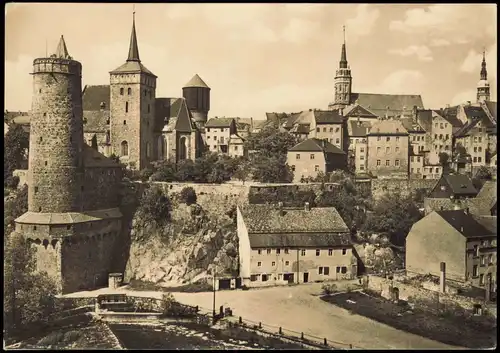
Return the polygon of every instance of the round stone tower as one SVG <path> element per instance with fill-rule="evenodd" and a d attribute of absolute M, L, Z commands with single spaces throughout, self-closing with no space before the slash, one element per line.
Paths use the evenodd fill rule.
<path fill-rule="evenodd" d="M 78 212 L 82 210 L 81 195 L 83 191 L 83 130 L 82 89 L 81 81 L 82 69 L 81 63 L 72 59 L 69 55 L 62 35 L 56 53 L 47 58 L 39 58 L 34 60 L 33 67 L 33 89 L 32 112 L 30 127 L 30 137 L 28 183 L 29 187 L 28 212 L 53 213 Z"/>
<path fill-rule="evenodd" d="M 210 109 L 210 89 L 206 83 L 196 74 L 183 88 L 183 96 L 186 101 L 189 110 L 190 110 L 193 117 L 194 121 L 199 128 L 203 128 L 207 121 L 208 113 Z"/>

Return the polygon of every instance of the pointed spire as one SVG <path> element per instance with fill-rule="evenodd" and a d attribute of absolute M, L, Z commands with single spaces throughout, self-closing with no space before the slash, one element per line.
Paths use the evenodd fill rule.
<path fill-rule="evenodd" d="M 138 45 L 135 27 L 135 7 L 134 5 L 133 18 L 133 23 L 131 37 L 130 41 L 129 52 L 127 61 L 135 61 L 140 62 L 139 54 Z"/>
<path fill-rule="evenodd" d="M 483 80 L 487 80 L 487 72 L 486 65 L 485 54 L 485 50 L 483 50 L 483 55 L 482 66 L 480 74 L 480 79 Z"/>
<path fill-rule="evenodd" d="M 71 59 L 70 55 L 69 55 L 65 41 L 63 36 L 62 34 L 58 45 L 56 51 L 55 55 L 57 58 L 70 59 Z"/>
<path fill-rule="evenodd" d="M 348 68 L 347 57 L 346 52 L 345 33 L 345 26 L 343 26 L 343 31 L 344 41 L 342 45 L 341 56 L 339 68 Z"/>

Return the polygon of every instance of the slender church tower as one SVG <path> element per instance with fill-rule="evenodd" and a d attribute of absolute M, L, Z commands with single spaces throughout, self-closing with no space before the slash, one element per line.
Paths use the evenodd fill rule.
<path fill-rule="evenodd" d="M 349 105 L 350 105 L 350 101 L 352 89 L 352 80 L 351 71 L 347 59 L 345 37 L 345 25 L 343 28 L 344 40 L 341 51 L 341 58 L 339 64 L 339 68 L 336 72 L 335 81 L 335 94 L 334 101 L 328 105 L 330 110 L 337 109 L 342 109 Z"/>
<path fill-rule="evenodd" d="M 110 72 L 110 134 L 113 153 L 118 156 L 122 162 L 136 169 L 143 169 L 156 158 L 153 154 L 152 141 L 154 141 L 154 126 L 156 91 L 156 76 L 141 63 L 135 26 L 135 12 L 134 10 L 128 57 L 125 63 L 118 68 Z"/>
<path fill-rule="evenodd" d="M 485 57 L 485 53 L 483 50 L 483 58 L 481 66 L 480 76 L 480 80 L 477 85 L 477 102 L 480 103 L 491 100 L 490 99 L 490 85 L 488 81 L 487 80 L 487 73 Z"/>

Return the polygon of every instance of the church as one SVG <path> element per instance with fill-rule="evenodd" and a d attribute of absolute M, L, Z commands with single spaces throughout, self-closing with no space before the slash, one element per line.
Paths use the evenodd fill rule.
<path fill-rule="evenodd" d="M 107 156 L 114 154 L 118 156 L 121 162 L 134 169 L 142 169 L 152 162 L 159 160 L 168 160 L 175 162 L 185 159 L 194 159 L 202 155 L 205 147 L 203 142 L 204 128 L 210 108 L 210 87 L 196 74 L 183 88 L 183 97 L 165 98 L 156 96 L 157 76 L 145 67 L 140 58 L 134 15 L 128 55 L 125 63 L 110 72 L 110 85 L 101 85 L 85 86 L 83 93 L 83 119 L 85 140 L 91 146 Z"/>

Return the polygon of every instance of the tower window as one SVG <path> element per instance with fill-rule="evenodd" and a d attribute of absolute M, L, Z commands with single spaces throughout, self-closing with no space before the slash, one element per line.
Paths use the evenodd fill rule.
<path fill-rule="evenodd" d="M 84 186 L 81 186 L 81 191 L 84 191 Z"/>
<path fill-rule="evenodd" d="M 67 225 L 67 230 L 70 230 L 71 229 L 71 225 Z"/>
<path fill-rule="evenodd" d="M 38 186 L 34 187 L 34 192 L 37 193 L 38 191 L 38 187 L 36 187 Z"/>
<path fill-rule="evenodd" d="M 147 90 L 144 90 L 144 95 L 146 98 L 147 94 Z"/>
<path fill-rule="evenodd" d="M 131 95 L 132 90 L 130 89 L 132 88 L 128 88 L 127 93 L 128 91 L 128 95 Z"/>
<path fill-rule="evenodd" d="M 148 104 L 147 108 L 147 112 L 150 113 L 150 104 Z"/>
<path fill-rule="evenodd" d="M 39 93 L 42 93 L 42 89 L 39 89 Z"/>
<path fill-rule="evenodd" d="M 152 98 L 152 92 L 150 89 L 149 94 L 149 98 Z"/>
<path fill-rule="evenodd" d="M 40 206 L 38 210 L 40 213 L 42 211 L 42 207 Z M 36 231 L 36 226 L 34 228 Z"/>
<path fill-rule="evenodd" d="M 44 163 L 46 167 L 48 165 L 48 161 L 46 161 Z"/>
<path fill-rule="evenodd" d="M 128 113 L 129 107 L 129 105 L 127 101 L 125 107 L 125 112 Z"/>
<path fill-rule="evenodd" d="M 43 141 L 43 137 L 40 137 L 39 140 L 41 143 Z"/>
<path fill-rule="evenodd" d="M 124 93 L 124 89 L 122 88 L 120 88 L 120 95 L 123 95 Z"/>
<path fill-rule="evenodd" d="M 126 125 L 126 120 L 124 120 L 123 123 L 123 125 Z"/>
<path fill-rule="evenodd" d="M 47 115 L 47 113 L 43 113 L 43 117 L 46 117 Z"/>
<path fill-rule="evenodd" d="M 128 156 L 128 145 L 127 141 L 123 141 L 121 144 L 121 155 L 124 156 Z"/>

